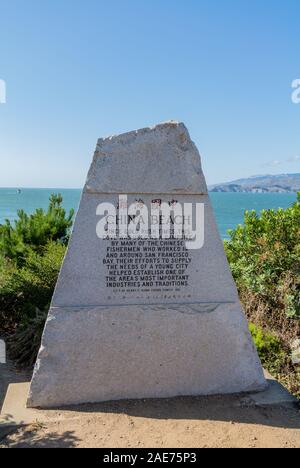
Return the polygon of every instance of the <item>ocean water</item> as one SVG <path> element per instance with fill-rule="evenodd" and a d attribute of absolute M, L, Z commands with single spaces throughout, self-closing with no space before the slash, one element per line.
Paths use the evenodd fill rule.
<path fill-rule="evenodd" d="M 245 210 L 250 210 L 254 209 L 258 211 L 265 209 L 269 209 L 288 208 L 296 199 L 296 194 L 282 194 L 278 193 L 272 194 L 225 193 L 210 193 L 210 195 L 216 218 L 220 234 L 222 238 L 228 238 L 227 231 L 242 223 Z M 53 193 L 60 193 L 63 197 L 63 205 L 66 210 L 73 208 L 77 210 L 81 194 L 81 190 L 77 189 L 22 189 L 20 194 L 15 188 L 0 188 L 0 225 L 7 219 L 11 221 L 16 219 L 18 210 L 22 209 L 29 214 L 35 211 L 36 208 L 47 208 L 50 195 Z"/>

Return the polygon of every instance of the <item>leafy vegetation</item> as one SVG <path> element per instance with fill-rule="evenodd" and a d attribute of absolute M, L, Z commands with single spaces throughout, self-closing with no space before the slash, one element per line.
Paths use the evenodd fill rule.
<path fill-rule="evenodd" d="M 280 340 L 273 334 L 269 332 L 263 330 L 252 323 L 250 323 L 249 327 L 255 344 L 263 366 L 268 368 L 271 373 L 278 372 L 285 360 L 285 352 L 283 348 Z"/>
<path fill-rule="evenodd" d="M 300 396 L 300 379 L 299 368 L 293 366 L 290 356 L 292 343 L 300 334 L 300 194 L 298 194 L 296 204 L 285 210 L 263 210 L 260 215 L 253 211 L 245 213 L 244 225 L 239 225 L 236 229 L 229 232 L 230 238 L 225 244 L 225 248 L 238 289 L 248 317 L 252 323 L 250 327 L 264 366 L 294 392 Z"/>
<path fill-rule="evenodd" d="M 29 320 L 35 317 L 36 309 L 42 310 L 49 305 L 52 296 L 66 248 L 63 244 L 51 242 L 41 249 L 39 253 L 29 249 L 21 267 L 18 267 L 9 260 L 5 260 L 6 269 L 3 267 L 3 273 L 0 281 L 0 330 L 12 331 L 20 324 L 24 325 Z"/>
<path fill-rule="evenodd" d="M 71 210 L 68 216 L 62 206 L 62 196 L 53 194 L 50 198 L 50 202 L 47 212 L 42 209 L 37 209 L 34 214 L 28 215 L 22 210 L 18 210 L 18 218 L 15 222 L 14 226 L 7 220 L 5 224 L 0 226 L 0 254 L 3 258 L 8 259 L 14 262 L 19 266 L 26 263 L 27 257 L 30 252 L 34 251 L 40 254 L 43 253 L 42 249 L 50 242 L 59 242 L 65 245 L 67 244 L 69 231 L 72 225 L 74 210 Z"/>
<path fill-rule="evenodd" d="M 20 324 L 16 332 L 9 338 L 8 343 L 10 356 L 18 366 L 33 366 L 36 360 L 41 341 L 43 331 L 48 312 L 48 308 L 41 311 L 37 308 L 34 318 L 28 318 L 25 323 Z"/>
<path fill-rule="evenodd" d="M 0 225 L 0 333 L 11 335 L 9 350 L 12 356 L 21 364 L 30 364 L 34 362 L 39 345 L 44 323 L 55 286 L 68 241 L 73 215 L 73 210 L 67 215 L 62 206 L 62 196 L 53 194 L 50 199 L 49 207 L 46 212 L 41 209 L 36 210 L 35 214 L 27 215 L 22 211 L 18 211 L 18 218 L 13 227 L 8 220 L 5 225 Z"/>
<path fill-rule="evenodd" d="M 263 210 L 259 216 L 255 211 L 245 212 L 245 225 L 239 225 L 236 230 L 230 232 L 230 241 L 225 242 L 225 247 L 234 277 L 241 291 L 247 290 L 257 296 L 267 304 L 277 309 L 282 309 L 288 318 L 300 318 L 300 193 L 297 202 L 291 207 L 285 210 L 281 209 L 277 211 L 271 210 Z"/>

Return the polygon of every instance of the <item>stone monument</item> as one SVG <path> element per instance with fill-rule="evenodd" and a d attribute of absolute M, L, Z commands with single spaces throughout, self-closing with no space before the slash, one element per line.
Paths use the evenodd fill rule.
<path fill-rule="evenodd" d="M 182 395 L 205 395 L 260 391 L 267 386 L 258 356 L 253 344 L 215 222 L 198 152 L 184 124 L 175 122 L 167 122 L 157 126 L 99 140 L 83 192 L 67 253 L 58 280 L 45 328 L 28 398 L 28 407 L 49 407 L 110 400 L 171 397 Z M 154 229 L 158 237 L 146 237 L 151 228 L 142 226 L 143 219 L 127 209 L 131 205 L 139 207 L 139 215 L 151 207 L 156 208 L 158 231 L 163 223 L 160 209 L 170 206 L 170 238 L 164 237 Z M 181 239 L 174 235 L 176 221 L 174 213 L 180 213 L 180 207 L 198 206 L 199 222 L 194 229 L 197 241 L 192 242 L 192 236 Z M 120 213 L 126 214 L 124 224 L 136 222 L 136 234 L 140 229 L 140 237 L 120 235 L 122 225 Z M 100 235 L 101 227 L 105 223 L 106 238 Z M 108 220 L 109 206 L 116 207 Z M 182 216 L 183 224 L 188 224 L 187 216 Z"/>

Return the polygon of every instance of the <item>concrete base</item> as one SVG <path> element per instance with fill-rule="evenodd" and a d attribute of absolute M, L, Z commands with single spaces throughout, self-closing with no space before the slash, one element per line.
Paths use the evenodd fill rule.
<path fill-rule="evenodd" d="M 1 425 L 25 425 L 30 424 L 36 420 L 37 416 L 40 412 L 37 410 L 26 408 L 26 401 L 30 385 L 29 381 L 24 383 L 10 384 L 7 391 L 4 401 L 1 413 L 0 422 Z"/>
<path fill-rule="evenodd" d="M 67 410 L 57 412 L 57 410 L 43 410 L 26 408 L 26 403 L 30 386 L 29 382 L 14 384 L 9 385 L 0 417 L 0 438 L 5 436 L 17 427 L 38 423 L 40 424 L 70 418 L 70 411 L 75 411 L 80 408 L 81 415 L 85 412 L 84 407 L 71 407 Z M 237 395 L 232 395 L 232 398 L 224 397 L 228 403 L 234 407 L 275 407 L 291 408 L 298 404 L 297 399 L 292 396 L 286 389 L 267 373 L 264 373 L 268 383 L 268 389 L 259 393 L 252 393 Z M 94 405 L 96 413 L 98 408 L 101 413 L 101 405 Z M 91 404 L 86 410 L 86 414 L 90 413 L 91 409 Z M 126 412 L 126 401 L 124 401 L 124 412 Z M 206 399 L 215 397 L 203 397 Z"/>
<path fill-rule="evenodd" d="M 298 400 L 292 395 L 274 378 L 266 371 L 264 371 L 265 376 L 269 387 L 265 391 L 256 393 L 251 393 L 241 396 L 239 400 L 239 405 L 242 406 L 248 405 L 251 406 L 264 407 L 266 406 L 279 407 L 277 406 L 286 408 L 295 406 L 299 404 Z"/>
<path fill-rule="evenodd" d="M 21 383 L 14 383 L 9 385 L 3 404 L 0 416 L 0 439 L 4 437 L 17 427 L 27 426 L 27 425 L 44 423 L 66 419 L 62 411 L 58 415 L 57 411 L 50 410 L 44 411 L 37 409 L 31 409 L 26 407 L 26 403 L 28 396 L 30 386 L 30 382 L 25 382 Z"/>
<path fill-rule="evenodd" d="M 274 405 L 277 406 L 284 406 L 284 407 L 297 405 L 298 403 L 297 399 L 290 394 L 281 384 L 274 379 L 269 382 L 269 390 L 266 392 L 259 393 L 252 395 L 252 400 L 256 406 Z"/>

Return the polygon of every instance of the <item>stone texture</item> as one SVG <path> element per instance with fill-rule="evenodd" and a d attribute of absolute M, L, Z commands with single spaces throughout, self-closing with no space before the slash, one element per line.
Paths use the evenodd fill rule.
<path fill-rule="evenodd" d="M 80 308 L 51 309 L 39 357 L 39 364 L 35 372 L 28 402 L 29 406 L 53 407 L 63 404 L 71 404 L 109 400 L 170 397 L 180 395 L 202 395 L 245 392 L 265 389 L 265 383 L 261 367 L 249 335 L 246 321 L 242 314 L 239 304 L 227 304 L 204 305 L 195 304 L 174 306 L 126 306 L 104 307 L 92 309 Z"/>
<path fill-rule="evenodd" d="M 200 158 L 197 148 L 191 140 L 184 124 L 176 122 L 168 122 L 151 128 L 147 128 L 117 136 L 99 139 L 92 164 L 89 172 L 85 188 L 86 192 L 107 193 L 141 193 L 158 194 L 162 193 L 185 194 L 207 194 L 207 188 L 201 168 Z"/>
<path fill-rule="evenodd" d="M 203 395 L 264 390 L 266 383 L 262 369 L 247 326 L 214 219 L 198 153 L 183 124 L 169 122 L 155 127 L 99 141 L 83 194 L 68 250 L 55 291 L 32 381 L 28 401 L 29 407 L 47 407 L 88 402 L 133 398 L 168 397 L 182 395 Z M 170 270 L 183 271 L 187 281 L 172 287 L 156 282 L 149 286 L 143 282 L 137 268 L 142 268 L 141 263 L 131 265 L 129 255 L 123 268 L 128 269 L 139 279 L 140 287 L 111 286 L 105 261 L 112 241 L 100 240 L 96 235 L 96 206 L 104 201 L 116 204 L 120 193 L 130 194 L 130 201 L 142 199 L 147 206 L 155 200 L 203 203 L 205 216 L 205 241 L 202 250 L 190 250 L 184 267 L 172 260 Z M 162 244 L 166 250 L 169 245 L 167 241 Z"/>
<path fill-rule="evenodd" d="M 106 287 L 105 278 L 107 273 L 103 265 L 102 260 L 105 254 L 106 243 L 98 239 L 95 233 L 95 226 L 98 219 L 96 215 L 96 207 L 101 202 L 113 201 L 116 205 L 118 197 L 114 195 L 104 195 L 84 193 L 75 224 L 69 251 L 64 263 L 53 299 L 53 306 L 57 307 L 72 306 L 92 306 L 115 304 L 142 304 L 150 300 L 154 303 L 161 303 L 161 297 L 156 297 L 152 294 L 149 300 L 149 294 L 141 292 L 137 295 L 128 293 L 125 298 L 122 293 L 111 295 Z M 186 196 L 180 195 L 175 198 L 180 202 L 194 202 L 205 203 L 205 243 L 203 249 L 190 251 L 191 264 L 188 269 L 190 283 L 184 294 L 179 294 L 175 302 L 182 303 L 194 301 L 204 303 L 215 302 L 238 302 L 238 295 L 217 229 L 208 196 Z M 138 198 L 142 197 L 145 202 L 150 202 L 152 197 L 139 194 Z M 164 298 L 164 302 L 173 304 L 174 298 Z M 161 199 L 166 200 L 171 199 L 164 195 L 160 194 Z"/>

